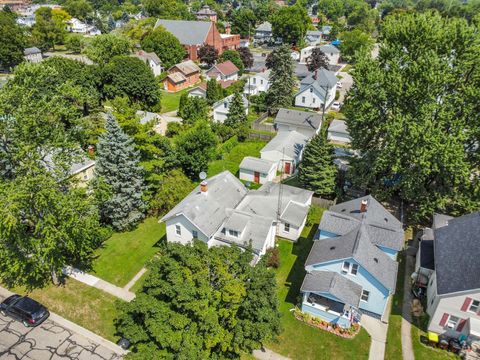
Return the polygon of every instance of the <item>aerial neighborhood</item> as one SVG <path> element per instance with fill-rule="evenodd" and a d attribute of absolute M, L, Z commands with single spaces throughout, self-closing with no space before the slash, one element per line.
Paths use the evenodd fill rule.
<path fill-rule="evenodd" d="M 476 0 L 401 1 L 325 0 L 311 2 L 271 0 L 234 1 L 124 0 L 0 0 L 0 359 L 44 360 L 65 359 L 143 360 L 148 359 L 259 359 L 480 360 L 480 9 Z"/>

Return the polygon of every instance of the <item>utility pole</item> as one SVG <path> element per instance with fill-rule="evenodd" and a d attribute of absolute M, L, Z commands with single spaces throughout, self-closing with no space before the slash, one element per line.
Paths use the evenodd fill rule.
<path fill-rule="evenodd" d="M 324 121 L 325 117 L 326 104 L 329 90 L 329 86 L 328 85 L 325 87 L 321 87 L 326 90 L 325 97 L 323 102 L 322 117 L 322 122 Z"/>
<path fill-rule="evenodd" d="M 285 167 L 284 158 L 285 148 L 283 148 L 282 151 L 282 157 L 281 162 L 282 168 L 280 177 L 279 188 L 278 198 L 277 211 L 277 234 L 280 230 L 280 220 L 282 212 L 282 206 L 283 186 L 282 182 L 283 178 L 284 168 Z"/>

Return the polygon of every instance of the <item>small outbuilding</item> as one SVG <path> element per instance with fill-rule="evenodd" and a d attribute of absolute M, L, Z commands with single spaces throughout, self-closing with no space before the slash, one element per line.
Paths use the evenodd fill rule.
<path fill-rule="evenodd" d="M 277 163 L 273 161 L 247 156 L 242 161 L 239 168 L 239 178 L 242 180 L 248 181 L 256 183 L 263 184 L 269 181 L 273 181 L 276 175 L 277 167 Z"/>

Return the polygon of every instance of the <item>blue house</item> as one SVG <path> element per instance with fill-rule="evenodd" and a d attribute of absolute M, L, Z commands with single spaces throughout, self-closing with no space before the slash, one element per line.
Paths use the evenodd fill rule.
<path fill-rule="evenodd" d="M 335 205 L 323 214 L 312 248 L 305 264 L 307 274 L 300 289 L 303 296 L 301 310 L 329 322 L 344 327 L 350 327 L 353 322 L 358 322 L 363 312 L 381 319 L 384 314 L 389 298 L 395 290 L 398 265 L 396 257 L 404 242 L 404 235 L 402 224 L 376 200 L 370 195 L 361 198 Z"/>

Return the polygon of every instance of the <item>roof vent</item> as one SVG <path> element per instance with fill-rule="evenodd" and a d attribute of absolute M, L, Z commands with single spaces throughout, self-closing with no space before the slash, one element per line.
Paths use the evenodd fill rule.
<path fill-rule="evenodd" d="M 341 212 L 345 212 L 347 210 L 345 208 L 341 210 Z"/>
<path fill-rule="evenodd" d="M 388 220 L 385 216 L 384 220 L 387 224 L 388 222 Z"/>
<path fill-rule="evenodd" d="M 378 263 L 378 258 L 375 257 L 374 259 L 375 263 Z"/>
<path fill-rule="evenodd" d="M 336 247 L 335 246 L 331 246 L 330 249 L 330 250 L 334 250 Z"/>

